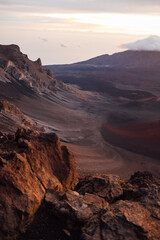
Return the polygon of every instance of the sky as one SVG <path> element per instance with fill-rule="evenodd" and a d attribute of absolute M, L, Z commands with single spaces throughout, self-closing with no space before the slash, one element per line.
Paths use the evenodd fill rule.
<path fill-rule="evenodd" d="M 0 0 L 0 44 L 16 44 L 20 46 L 22 52 L 28 55 L 31 60 L 35 60 L 40 57 L 43 64 L 56 64 L 71 63 L 81 61 L 103 54 L 110 54 L 128 49 L 135 50 L 160 50 L 160 0 L 72 0 Z"/>

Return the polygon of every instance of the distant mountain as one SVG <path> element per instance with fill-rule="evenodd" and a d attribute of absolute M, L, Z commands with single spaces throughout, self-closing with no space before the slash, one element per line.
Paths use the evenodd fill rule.
<path fill-rule="evenodd" d="M 155 68 L 160 67 L 160 52 L 152 51 L 132 51 L 128 50 L 128 51 L 121 52 L 110 55 L 107 54 L 96 57 L 89 60 L 78 63 L 79 64 L 101 65 L 105 65 L 117 67 L 121 67 L 138 68 L 151 68 L 151 67 Z"/>
<path fill-rule="evenodd" d="M 132 95 L 129 90 L 143 91 L 148 92 L 145 97 L 159 96 L 159 90 L 160 84 L 159 80 L 160 72 L 160 52 L 152 51 L 124 51 L 110 55 L 106 54 L 84 61 L 72 64 L 58 65 L 50 65 L 43 67 L 49 69 L 53 72 L 56 79 L 63 81 L 64 83 L 71 84 L 75 85 L 82 89 L 97 92 L 101 92 L 106 93 L 111 96 L 124 97 L 130 98 Z M 135 99 L 138 99 L 139 93 L 133 93 Z M 153 95 L 149 94 L 152 93 Z"/>
<path fill-rule="evenodd" d="M 118 68 L 141 69 L 145 69 L 160 70 L 160 52 L 156 51 L 132 51 L 128 50 L 128 51 L 121 52 L 110 55 L 106 54 L 99 56 L 93 58 L 88 60 L 72 64 L 58 65 L 52 65 L 44 66 L 52 70 L 56 70 L 58 67 L 68 69 L 68 68 L 73 69 L 81 69 L 86 67 L 89 68 L 97 68 L 95 67 L 102 68 L 109 68 L 107 67 L 114 68 Z"/>

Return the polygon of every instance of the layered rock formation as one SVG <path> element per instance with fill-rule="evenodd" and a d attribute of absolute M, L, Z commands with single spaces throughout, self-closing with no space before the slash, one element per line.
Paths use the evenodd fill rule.
<path fill-rule="evenodd" d="M 0 45 L 0 82 L 7 83 L 17 84 L 19 85 L 15 88 L 17 89 L 18 87 L 25 86 L 31 89 L 35 92 L 48 92 L 52 91 L 55 92 L 58 87 L 58 86 L 63 85 L 59 82 L 57 82 L 53 76 L 52 72 L 49 70 L 44 70 L 40 59 L 37 59 L 34 63 L 34 61 L 29 60 L 27 55 L 22 53 L 17 45 L 11 45 Z"/>
<path fill-rule="evenodd" d="M 18 129 L 15 135 L 6 135 L 0 132 L 0 191 L 1 195 L 0 202 L 0 224 L 1 228 L 0 233 L 0 239 L 15 239 L 19 232 L 23 231 L 28 224 L 32 219 L 35 213 L 40 206 L 47 190 L 51 189 L 55 191 L 61 191 L 65 189 L 73 189 L 77 181 L 77 175 L 74 157 L 67 147 L 63 146 L 61 147 L 60 141 L 56 135 L 51 133 L 47 134 L 25 129 Z"/>

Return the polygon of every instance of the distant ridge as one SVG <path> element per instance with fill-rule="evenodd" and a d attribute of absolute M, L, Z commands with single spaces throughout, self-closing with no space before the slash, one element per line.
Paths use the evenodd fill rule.
<path fill-rule="evenodd" d="M 79 63 L 77 64 L 84 64 L 103 65 L 107 65 L 119 67 L 135 67 L 148 68 L 153 67 L 155 68 L 160 67 L 160 52 L 156 51 L 135 51 L 127 50 L 127 51 L 116 53 L 112 55 L 105 54 Z"/>
<path fill-rule="evenodd" d="M 45 66 L 45 68 L 49 67 L 50 70 L 54 70 L 54 67 L 62 67 L 62 66 L 66 68 L 75 68 L 79 67 L 81 68 L 86 66 L 87 67 L 105 67 L 124 68 L 138 68 L 147 69 L 160 70 L 160 52 L 156 51 L 135 51 L 127 50 L 127 51 L 115 53 L 111 55 L 106 54 L 95 57 L 88 60 L 75 63 L 71 64 L 57 65 L 49 65 Z"/>

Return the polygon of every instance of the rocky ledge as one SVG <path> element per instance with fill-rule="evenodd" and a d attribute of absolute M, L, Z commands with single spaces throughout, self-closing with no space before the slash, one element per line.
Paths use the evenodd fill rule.
<path fill-rule="evenodd" d="M 52 133 L 48 134 L 30 130 L 18 129 L 15 135 L 6 135 L 0 132 L 0 190 L 1 194 L 0 203 L 0 239 L 6 240 L 11 239 L 26 240 L 30 239 L 35 240 L 103 240 L 136 240 L 140 239 L 147 240 L 156 240 L 160 239 L 160 181 L 148 172 L 137 172 L 127 181 L 121 179 L 117 176 L 112 175 L 94 176 L 90 176 L 78 179 L 77 174 L 75 160 L 72 153 L 66 147 L 62 147 L 57 136 Z"/>

